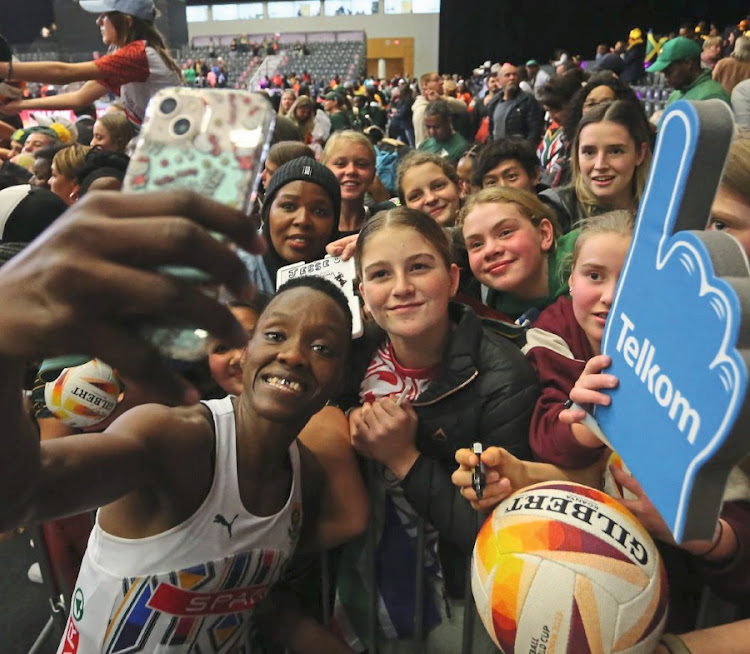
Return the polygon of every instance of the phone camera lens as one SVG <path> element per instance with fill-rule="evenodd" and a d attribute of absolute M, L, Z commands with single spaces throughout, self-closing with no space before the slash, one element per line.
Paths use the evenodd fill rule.
<path fill-rule="evenodd" d="M 177 105 L 177 101 L 174 97 L 170 97 L 164 99 L 159 106 L 160 111 L 164 114 L 170 114 L 176 109 Z"/>
<path fill-rule="evenodd" d="M 189 119 L 185 118 L 181 118 L 174 122 L 173 131 L 176 135 L 181 136 L 185 134 L 189 131 L 191 124 Z"/>

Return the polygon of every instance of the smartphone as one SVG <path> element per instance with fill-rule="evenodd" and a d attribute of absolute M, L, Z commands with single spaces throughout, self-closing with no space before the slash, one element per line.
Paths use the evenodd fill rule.
<path fill-rule="evenodd" d="M 273 133 L 275 114 L 269 102 L 263 96 L 245 91 L 225 89 L 195 89 L 183 87 L 174 87 L 158 91 L 150 100 L 125 179 L 123 191 L 148 191 L 175 188 L 188 188 L 249 214 L 255 200 L 260 175 Z"/>
<path fill-rule="evenodd" d="M 254 205 L 263 164 L 271 142 L 276 115 L 267 99 L 260 95 L 241 90 L 221 89 L 195 89 L 184 87 L 172 87 L 157 92 L 151 99 L 125 176 L 123 191 L 138 192 L 172 189 L 190 189 L 250 215 Z M 164 355 L 173 359 L 191 361 L 205 356 L 208 335 L 205 331 L 157 328 L 149 330 L 148 336 Z M 165 266 L 159 270 L 202 285 L 208 290 L 212 280 L 200 271 L 180 266 Z"/>

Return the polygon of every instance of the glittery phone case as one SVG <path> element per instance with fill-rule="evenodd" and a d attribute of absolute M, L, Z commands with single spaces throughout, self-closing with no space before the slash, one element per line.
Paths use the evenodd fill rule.
<path fill-rule="evenodd" d="M 230 206 L 249 213 L 252 208 L 263 162 L 272 138 L 275 115 L 269 102 L 260 95 L 238 90 L 173 87 L 159 91 L 151 99 L 126 175 L 123 191 L 147 191 L 180 188 L 190 189 Z"/>

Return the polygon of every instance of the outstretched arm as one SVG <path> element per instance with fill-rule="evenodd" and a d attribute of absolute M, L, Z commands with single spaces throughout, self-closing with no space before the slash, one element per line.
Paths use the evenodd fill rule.
<path fill-rule="evenodd" d="M 18 113 L 25 110 L 33 110 L 82 109 L 88 106 L 108 92 L 106 88 L 96 81 L 87 81 L 81 88 L 76 91 L 40 98 L 27 99 L 10 101 L 0 105 L 0 113 L 8 115 Z"/>
<path fill-rule="evenodd" d="M 101 79 L 104 75 L 93 61 L 77 63 L 69 63 L 53 61 L 35 62 L 24 62 L 12 61 L 12 81 L 21 81 L 45 83 L 59 85 L 77 82 Z M 0 62 L 0 78 L 8 79 L 9 62 Z"/>
<path fill-rule="evenodd" d="M 204 445 L 206 457 L 210 455 L 213 440 L 207 421 L 198 418 L 187 409 L 174 409 L 160 405 L 144 405 L 133 409 L 119 418 L 103 433 L 80 434 L 38 443 L 33 455 L 25 457 L 24 477 L 15 479 L 23 491 L 23 498 L 13 503 L 13 510 L 4 504 L 0 524 L 2 528 L 37 522 L 79 513 L 106 505 L 133 490 L 145 488 L 163 489 L 169 486 L 175 473 L 168 463 L 195 451 L 195 444 Z M 179 437 L 180 452 L 174 455 L 174 444 Z M 28 431 L 22 442 L 29 443 Z"/>
<path fill-rule="evenodd" d="M 482 453 L 481 458 L 485 466 L 486 476 L 486 484 L 481 501 L 477 496 L 472 486 L 472 472 L 480 459 L 468 447 L 456 451 L 456 460 L 459 466 L 452 476 L 453 484 L 459 488 L 461 494 L 478 511 L 488 511 L 512 493 L 533 484 L 549 481 L 570 481 L 597 488 L 601 485 L 602 473 L 609 453 L 604 454 L 599 461 L 587 467 L 578 469 L 567 469 L 551 464 L 520 460 L 502 447 L 489 447 Z"/>

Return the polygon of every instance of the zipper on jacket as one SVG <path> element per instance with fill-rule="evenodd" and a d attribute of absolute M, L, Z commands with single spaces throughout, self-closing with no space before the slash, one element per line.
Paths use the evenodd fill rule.
<path fill-rule="evenodd" d="M 414 402 L 410 405 L 414 407 L 420 407 L 429 406 L 436 403 L 466 387 L 470 383 L 478 376 L 479 372 L 475 370 L 469 378 L 454 388 L 449 390 L 436 398 L 425 402 Z"/>

